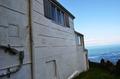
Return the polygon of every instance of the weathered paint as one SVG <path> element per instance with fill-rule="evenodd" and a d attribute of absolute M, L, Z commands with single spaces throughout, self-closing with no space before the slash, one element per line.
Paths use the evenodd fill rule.
<path fill-rule="evenodd" d="M 21 69 L 16 74 L 10 75 L 10 78 L 5 77 L 1 79 L 31 79 L 31 65 L 29 45 L 29 29 L 28 24 L 29 26 L 28 21 L 29 17 L 28 16 L 28 0 L 0 0 L 0 45 L 8 46 L 8 44 L 13 48 L 17 49 L 19 51 L 24 51 L 24 63 Z M 10 67 L 12 70 L 12 68 L 16 68 L 19 62 L 18 58 L 16 56 L 12 56 L 6 53 L 4 52 L 6 51 L 0 50 L 0 74 L 7 72 L 6 69 Z"/>
<path fill-rule="evenodd" d="M 78 34 L 74 32 L 74 24 L 73 20 L 69 17 L 70 23 L 70 28 L 61 26 L 57 24 L 51 20 L 46 18 L 44 15 L 44 7 L 43 0 L 0 0 L 0 45 L 5 45 L 6 47 L 9 43 L 15 49 L 24 51 L 25 55 L 24 62 L 23 66 L 21 70 L 15 74 L 10 76 L 10 79 L 50 79 L 50 77 L 56 79 L 67 79 L 70 75 L 76 71 L 82 72 L 86 70 L 87 70 L 87 62 L 86 56 L 87 52 L 85 51 L 84 50 L 84 45 L 82 46 L 77 45 L 77 38 L 76 40 Z M 5 51 L 0 50 L 1 53 L 0 58 L 0 69 L 2 69 L 2 71 L 0 71 L 0 73 L 6 71 L 6 68 L 11 67 L 15 68 L 18 62 L 16 58 L 8 55 L 3 52 Z M 51 70 L 51 75 L 50 73 Z"/>

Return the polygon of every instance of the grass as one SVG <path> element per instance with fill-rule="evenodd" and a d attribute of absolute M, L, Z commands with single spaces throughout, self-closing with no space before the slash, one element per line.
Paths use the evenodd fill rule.
<path fill-rule="evenodd" d="M 90 69 L 86 72 L 81 73 L 78 77 L 74 78 L 77 79 L 120 79 L 120 74 L 119 76 L 111 73 L 108 71 L 100 67 L 99 64 L 95 63 L 91 63 L 93 64 L 90 64 Z"/>

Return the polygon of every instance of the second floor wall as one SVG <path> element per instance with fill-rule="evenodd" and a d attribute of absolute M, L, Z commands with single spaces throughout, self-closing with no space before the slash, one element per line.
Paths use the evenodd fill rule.
<path fill-rule="evenodd" d="M 75 17 L 67 10 L 58 2 L 55 0 L 43 0 L 43 4 L 44 14 L 45 17 L 50 20 L 56 24 L 61 25 L 59 26 L 67 27 L 73 29 L 74 29 L 74 19 Z"/>
<path fill-rule="evenodd" d="M 68 44 L 72 45 L 76 45 L 75 42 L 74 26 L 73 21 L 73 17 L 69 16 L 68 21 L 69 19 L 69 24 L 70 26 L 68 27 L 64 25 L 59 24 L 51 19 L 51 18 L 46 17 L 45 12 L 45 5 L 44 1 L 47 1 L 45 0 L 33 0 L 32 9 L 32 14 L 33 28 L 33 32 L 35 32 L 33 36 L 37 39 L 34 41 L 35 45 L 39 46 L 39 44 L 42 45 L 55 45 L 53 46 L 58 45 L 56 46 L 61 45 L 63 46 Z M 46 41 L 44 39 L 40 39 L 39 36 L 46 37 L 47 39 Z M 53 39 L 54 42 L 49 43 L 45 43 L 47 40 L 48 42 L 49 42 L 51 38 L 51 42 L 54 37 L 54 41 Z M 42 40 L 40 41 L 38 43 L 38 40 Z M 48 41 L 48 37 L 49 37 L 49 41 Z M 44 44 L 41 44 L 39 43 L 43 43 Z M 63 43 L 65 44 L 62 44 Z"/>

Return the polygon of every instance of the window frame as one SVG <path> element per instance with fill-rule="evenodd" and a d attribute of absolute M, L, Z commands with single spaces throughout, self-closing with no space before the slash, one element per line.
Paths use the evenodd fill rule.
<path fill-rule="evenodd" d="M 61 11 L 61 25 L 64 26 L 64 12 Z"/>
<path fill-rule="evenodd" d="M 56 7 L 55 6 L 51 4 L 51 17 L 54 22 L 56 19 Z M 54 8 L 54 13 L 53 11 Z"/>
<path fill-rule="evenodd" d="M 83 37 L 79 35 L 77 35 L 77 43 L 79 46 L 83 46 L 84 41 L 83 43 Z"/>
<path fill-rule="evenodd" d="M 49 16 L 45 16 L 46 18 L 50 19 L 57 24 L 65 27 L 69 27 L 70 29 L 69 18 L 70 17 L 69 14 L 68 14 L 62 9 L 53 2 L 51 0 L 44 0 L 44 5 L 46 5 L 45 1 L 49 1 L 50 2 L 50 5 L 49 6 L 50 6 L 50 11 L 47 12 L 51 12 L 49 13 Z M 52 12 L 53 11 L 53 6 L 56 8 L 54 9 L 56 11 Z M 45 10 L 46 9 L 45 6 L 44 6 L 44 12 L 47 11 Z M 47 7 L 48 10 L 49 8 Z M 60 12 L 58 13 L 58 11 Z M 54 15 L 53 15 L 54 12 Z M 45 14 L 45 13 L 44 13 Z M 63 13 L 63 14 L 62 13 Z M 63 16 L 62 16 L 63 15 Z"/>

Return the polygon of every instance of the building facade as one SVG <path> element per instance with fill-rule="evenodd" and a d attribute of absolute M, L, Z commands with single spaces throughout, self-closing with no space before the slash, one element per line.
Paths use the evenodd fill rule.
<path fill-rule="evenodd" d="M 73 74 L 77 72 L 78 73 L 85 71 L 88 69 L 87 50 L 85 49 L 84 42 L 84 36 L 74 30 L 74 19 L 75 17 L 58 2 L 55 0 L 0 0 L 0 79 L 66 79 L 70 77 Z"/>

